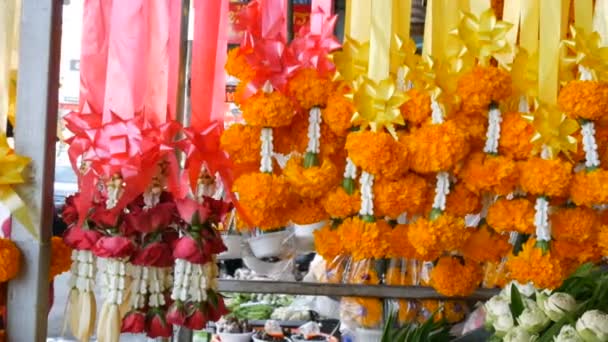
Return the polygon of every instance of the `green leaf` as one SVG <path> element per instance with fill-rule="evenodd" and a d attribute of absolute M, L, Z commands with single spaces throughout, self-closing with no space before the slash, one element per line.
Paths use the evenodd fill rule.
<path fill-rule="evenodd" d="M 514 319 L 515 319 L 521 315 L 525 308 L 524 309 L 524 304 L 520 293 L 517 287 L 518 286 L 512 285 L 511 288 L 511 299 L 510 308 Z"/>
<path fill-rule="evenodd" d="M 320 164 L 318 156 L 316 153 L 308 152 L 305 153 L 303 164 L 304 168 L 309 168 L 317 166 L 321 165 Z"/>
<path fill-rule="evenodd" d="M 352 178 L 343 178 L 342 182 L 342 186 L 347 194 L 350 195 L 354 194 L 356 189 L 356 187 L 355 180 Z"/>

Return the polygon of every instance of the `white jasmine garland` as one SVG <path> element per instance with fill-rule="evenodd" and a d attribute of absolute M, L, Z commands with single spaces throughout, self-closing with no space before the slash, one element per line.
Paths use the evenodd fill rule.
<path fill-rule="evenodd" d="M 527 96 L 523 95 L 519 97 L 518 110 L 521 113 L 528 113 L 529 111 L 529 104 Z"/>
<path fill-rule="evenodd" d="M 608 314 L 598 310 L 593 310 L 585 312 L 576 323 L 576 329 L 577 331 L 585 342 L 603 342 L 608 341 Z"/>
<path fill-rule="evenodd" d="M 272 128 L 262 128 L 261 133 L 261 161 L 260 172 L 272 172 L 272 166 L 273 144 L 273 135 Z"/>
<path fill-rule="evenodd" d="M 357 168 L 350 158 L 347 158 L 346 160 L 346 164 L 344 174 L 344 178 L 346 178 L 355 179 L 357 175 Z"/>
<path fill-rule="evenodd" d="M 585 342 L 576 330 L 572 325 L 563 325 L 558 335 L 554 338 L 554 342 Z"/>
<path fill-rule="evenodd" d="M 551 228 L 549 220 L 549 212 L 550 208 L 548 200 L 544 197 L 538 197 L 536 200 L 534 222 L 535 222 L 537 241 L 551 241 Z"/>
<path fill-rule="evenodd" d="M 578 66 L 579 76 L 579 80 L 584 81 L 591 81 L 593 80 L 593 76 L 590 69 L 582 65 L 580 65 Z"/>
<path fill-rule="evenodd" d="M 373 188 L 374 176 L 367 172 L 363 171 L 360 178 L 361 192 L 361 208 L 359 214 L 362 216 L 374 216 L 373 199 Z"/>
<path fill-rule="evenodd" d="M 102 281 L 102 291 L 105 297 L 105 302 L 109 304 L 114 304 L 121 305 L 123 302 L 125 294 L 125 290 L 127 267 L 127 263 L 123 260 L 116 258 L 105 259 L 105 264 L 101 275 Z"/>
<path fill-rule="evenodd" d="M 75 288 L 82 292 L 93 292 L 95 285 L 96 263 L 96 259 L 91 251 L 83 250 L 73 250 L 71 256 L 72 261 L 70 273 L 71 273 L 69 282 L 70 288 Z"/>
<path fill-rule="evenodd" d="M 437 101 L 433 99 L 431 103 L 432 114 L 431 118 L 433 124 L 440 124 L 444 122 L 444 112 L 442 108 Z"/>
<path fill-rule="evenodd" d="M 306 152 L 317 154 L 320 152 L 320 145 L 321 129 L 320 125 L 321 121 L 321 111 L 319 107 L 312 107 L 309 112 L 309 122 L 307 135 L 308 139 L 308 143 L 307 147 Z"/>
<path fill-rule="evenodd" d="M 144 308 L 146 302 L 146 298 L 148 290 L 148 285 L 147 285 L 149 273 L 147 268 L 142 266 L 136 265 L 129 265 L 128 272 L 131 278 L 131 309 L 137 309 Z"/>
<path fill-rule="evenodd" d="M 498 153 L 498 147 L 499 143 L 500 133 L 502 118 L 500 108 L 492 106 L 488 114 L 488 127 L 486 133 L 486 139 L 484 149 L 484 153 L 490 153 L 494 154 Z"/>
<path fill-rule="evenodd" d="M 597 150 L 598 146 L 595 137 L 595 127 L 593 121 L 587 121 L 581 125 L 581 131 L 582 137 L 583 149 L 585 153 L 585 167 L 590 168 L 599 167 L 600 165 L 599 155 Z"/>
<path fill-rule="evenodd" d="M 436 180 L 437 178 L 436 184 L 434 201 L 433 202 L 433 208 L 438 209 L 444 211 L 446 207 L 447 197 L 450 191 L 450 187 L 449 172 L 442 171 L 437 173 Z"/>
<path fill-rule="evenodd" d="M 149 295 L 149 299 L 148 302 L 151 307 L 159 307 L 165 305 L 165 301 L 164 292 L 167 288 L 166 283 L 167 282 L 165 278 L 167 275 L 166 269 L 157 267 L 145 267 L 148 271 L 148 280 L 147 284 L 148 286 L 147 291 Z"/>

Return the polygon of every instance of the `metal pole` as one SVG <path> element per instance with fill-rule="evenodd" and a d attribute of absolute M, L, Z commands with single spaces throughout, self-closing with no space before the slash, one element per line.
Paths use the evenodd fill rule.
<path fill-rule="evenodd" d="M 293 25 L 294 21 L 293 0 L 287 0 L 287 9 L 286 7 L 287 14 L 287 18 L 286 22 L 287 26 L 287 41 L 290 42 L 293 40 L 294 36 L 294 27 Z"/>
<path fill-rule="evenodd" d="M 34 239 L 19 222 L 13 221 L 13 239 L 23 253 L 22 270 L 16 279 L 10 282 L 8 292 L 8 314 L 7 327 L 8 341 L 46 341 L 49 298 L 49 277 L 50 241 L 53 218 L 53 191 L 58 100 L 59 72 L 62 13 L 62 0 L 23 0 L 20 29 L 19 70 L 17 108 L 17 119 L 15 135 L 16 151 L 20 154 L 31 157 L 31 181 L 18 190 L 30 208 L 30 214 L 40 240 Z"/>

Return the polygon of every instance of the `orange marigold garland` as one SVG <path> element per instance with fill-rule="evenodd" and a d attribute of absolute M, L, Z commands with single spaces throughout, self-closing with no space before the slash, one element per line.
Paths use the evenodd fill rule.
<path fill-rule="evenodd" d="M 471 150 L 479 150 L 483 149 L 485 143 L 487 127 L 488 127 L 488 119 L 479 113 L 472 114 L 460 111 L 453 114 L 450 119 L 454 123 L 457 128 L 465 134 L 469 142 Z"/>
<path fill-rule="evenodd" d="M 450 251 L 457 250 L 465 243 L 469 236 L 470 232 L 465 226 L 463 219 L 446 214 L 443 214 L 434 220 L 424 218 L 420 218 L 409 225 L 408 236 L 410 242 L 414 247 L 418 255 L 417 259 L 428 261 L 436 260 L 444 251 Z"/>
<path fill-rule="evenodd" d="M 584 207 L 575 207 L 571 208 L 561 208 L 552 214 L 550 218 L 552 227 L 552 235 L 558 240 L 586 241 L 595 235 L 598 222 L 598 218 L 596 212 L 592 209 Z"/>
<path fill-rule="evenodd" d="M 567 83 L 560 91 L 558 98 L 558 103 L 567 115 L 575 119 L 597 120 L 605 116 L 608 112 L 608 83 L 595 81 L 585 81 L 575 80 Z"/>
<path fill-rule="evenodd" d="M 338 256 L 344 253 L 343 245 L 342 244 L 337 229 L 333 228 L 331 224 L 327 224 L 319 230 L 314 231 L 315 251 L 328 262 L 332 261 Z"/>
<path fill-rule="evenodd" d="M 605 257 L 608 257 L 608 226 L 604 225 L 602 225 L 599 230 L 597 240 L 597 244 L 601 254 Z"/>
<path fill-rule="evenodd" d="M 270 93 L 259 92 L 248 99 L 241 105 L 242 114 L 245 121 L 250 125 L 262 127 L 275 127 L 288 126 L 294 117 L 296 112 L 289 98 L 280 92 L 274 91 Z"/>
<path fill-rule="evenodd" d="M 311 224 L 319 222 L 325 220 L 329 218 L 329 216 L 321 203 L 318 199 L 302 198 L 294 201 L 293 207 L 291 209 L 289 213 L 289 217 L 291 217 L 291 221 L 296 224 L 303 225 Z"/>
<path fill-rule="evenodd" d="M 408 99 L 401 107 L 401 112 L 404 119 L 415 125 L 419 125 L 424 123 L 430 119 L 432 110 L 431 109 L 431 98 L 428 93 L 412 88 L 405 93 Z"/>
<path fill-rule="evenodd" d="M 516 163 L 507 157 L 490 155 L 483 153 L 473 153 L 467 160 L 463 168 L 459 173 L 459 175 L 470 191 L 475 193 L 486 192 L 491 192 L 500 195 L 505 195 L 514 191 L 518 181 L 518 169 Z"/>
<path fill-rule="evenodd" d="M 406 211 L 410 215 L 414 215 L 422 212 L 426 194 L 427 194 L 428 186 L 425 179 L 410 172 L 404 177 L 395 180 L 379 179 L 375 180 L 373 187 L 374 199 L 374 214 L 381 217 L 388 216 L 386 217 L 396 218 Z"/>
<path fill-rule="evenodd" d="M 460 250 L 465 258 L 479 263 L 488 262 L 498 263 L 502 258 L 508 254 L 512 247 L 509 242 L 507 234 L 497 234 L 488 229 L 485 227 L 477 228 L 472 234 Z"/>
<path fill-rule="evenodd" d="M 229 154 L 233 163 L 238 164 L 255 163 L 259 165 L 261 144 L 260 137 L 261 131 L 260 127 L 251 126 L 239 124 L 233 124 L 221 134 L 221 148 Z"/>
<path fill-rule="evenodd" d="M 351 119 L 355 111 L 353 103 L 343 95 L 343 91 L 335 91 L 329 95 L 326 106 L 322 113 L 323 122 L 326 123 L 329 128 L 334 133 L 339 136 L 346 136 L 352 125 L 351 123 Z"/>
<path fill-rule="evenodd" d="M 518 198 L 512 200 L 500 199 L 491 205 L 486 218 L 488 225 L 498 233 L 505 233 L 513 231 L 523 234 L 532 234 L 534 231 L 534 217 L 535 213 L 534 204 L 525 198 Z"/>
<path fill-rule="evenodd" d="M 602 257 L 600 248 L 598 246 L 594 241 L 579 241 L 559 240 L 557 239 L 552 241 L 552 252 L 555 257 L 562 261 L 562 265 L 566 276 L 568 275 L 582 264 L 589 262 L 595 263 L 600 262 Z"/>
<path fill-rule="evenodd" d="M 308 68 L 304 69 L 300 69 L 288 82 L 287 89 L 287 95 L 297 103 L 301 109 L 307 110 L 313 107 L 325 107 L 327 102 L 329 91 L 332 85 L 330 80 L 320 75 L 317 70 Z"/>
<path fill-rule="evenodd" d="M 342 242 L 347 253 L 351 255 L 355 261 L 370 259 L 380 259 L 386 256 L 390 244 L 388 238 L 391 228 L 388 223 L 382 220 L 374 222 L 367 222 L 356 217 L 345 219 L 339 229 Z"/>
<path fill-rule="evenodd" d="M 483 278 L 482 269 L 478 262 L 463 259 L 453 256 L 445 256 L 440 258 L 431 272 L 431 286 L 440 293 L 447 296 L 459 296 L 463 297 L 469 295 L 476 290 Z"/>
<path fill-rule="evenodd" d="M 416 250 L 409 240 L 408 235 L 409 226 L 402 224 L 397 224 L 390 232 L 390 234 L 387 238 L 390 243 L 388 248 L 388 252 L 387 257 L 392 258 L 399 258 L 412 259 L 416 258 Z"/>
<path fill-rule="evenodd" d="M 550 251 L 545 252 L 540 248 L 536 246 L 536 240 L 531 238 L 524 245 L 522 250 L 516 255 L 510 255 L 507 261 L 507 266 L 510 278 L 524 284 L 531 282 L 538 288 L 547 289 L 554 289 L 560 286 L 566 276 L 559 259 Z"/>
<path fill-rule="evenodd" d="M 586 206 L 590 207 L 596 204 L 600 204 L 608 202 L 608 171 L 603 169 L 596 169 L 594 170 L 584 170 L 577 173 L 572 177 L 572 182 L 570 186 L 570 197 L 576 205 Z"/>
<path fill-rule="evenodd" d="M 531 141 L 534 134 L 534 129 L 530 122 L 524 119 L 520 113 L 514 112 L 503 113 L 499 143 L 499 149 L 501 154 L 509 158 L 516 160 L 522 160 L 528 158 L 531 154 L 533 147 Z"/>
<path fill-rule="evenodd" d="M 345 147 L 353 163 L 367 172 L 380 177 L 391 179 L 396 178 L 404 174 L 407 170 L 407 151 L 404 146 L 397 141 L 388 133 L 384 132 L 361 131 L 348 134 Z"/>
<path fill-rule="evenodd" d="M 240 48 L 241 47 L 237 47 L 232 49 L 228 53 L 225 68 L 226 72 L 230 75 L 235 77 L 241 81 L 240 83 L 245 84 L 252 79 L 255 75 L 255 71 L 251 68 L 247 62 L 246 56 Z"/>
<path fill-rule="evenodd" d="M 0 282 L 6 282 L 14 278 L 18 273 L 20 269 L 21 265 L 21 252 L 13 241 L 5 238 L 0 238 Z"/>
<path fill-rule="evenodd" d="M 308 198 L 317 198 L 322 196 L 326 193 L 328 189 L 335 187 L 339 180 L 338 170 L 329 159 L 324 159 L 321 165 L 307 168 L 303 166 L 303 159 L 299 157 L 291 157 L 283 170 L 283 174 L 292 187 L 292 190 L 300 196 Z"/>
<path fill-rule="evenodd" d="M 65 243 L 61 237 L 53 236 L 51 239 L 51 260 L 49 274 L 49 278 L 51 281 L 54 277 L 70 270 L 72 262 L 71 258 L 72 250 L 69 246 L 65 244 Z"/>
<path fill-rule="evenodd" d="M 332 191 L 326 194 L 322 201 L 325 211 L 333 218 L 342 218 L 352 216 L 358 212 L 361 205 L 361 199 L 360 194 L 357 190 L 350 196 L 341 185 Z"/>
<path fill-rule="evenodd" d="M 499 102 L 510 96 L 511 92 L 511 77 L 508 72 L 500 68 L 493 66 L 483 67 L 485 66 L 475 66 L 471 71 L 461 76 L 458 81 L 457 94 L 462 101 L 462 110 L 469 113 L 478 113 L 486 111 L 492 102 Z"/>
<path fill-rule="evenodd" d="M 520 163 L 520 184 L 523 190 L 528 193 L 539 196 L 562 197 L 566 195 L 569 188 L 571 178 L 572 166 L 569 162 L 558 159 L 544 159 L 537 157 L 533 157 Z"/>
<path fill-rule="evenodd" d="M 447 197 L 446 209 L 446 213 L 456 216 L 464 217 L 468 214 L 478 213 L 482 207 L 481 198 L 475 193 L 468 190 L 463 182 L 458 182 L 450 188 L 450 192 Z"/>

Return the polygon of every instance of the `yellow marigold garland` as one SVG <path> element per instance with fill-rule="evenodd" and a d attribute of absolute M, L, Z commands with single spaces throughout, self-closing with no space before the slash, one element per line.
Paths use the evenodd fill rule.
<path fill-rule="evenodd" d="M 504 156 L 495 156 L 482 153 L 474 153 L 468 157 L 462 170 L 460 171 L 459 175 L 470 191 L 475 193 L 490 192 L 500 195 L 505 195 L 514 191 L 518 183 L 519 169 L 514 161 Z"/>
<path fill-rule="evenodd" d="M 475 66 L 471 71 L 462 75 L 458 82 L 457 93 L 462 102 L 462 110 L 469 113 L 477 113 L 487 111 L 492 102 L 499 102 L 510 96 L 511 92 L 511 75 L 506 71 L 494 66 L 482 67 L 484 66 Z"/>
<path fill-rule="evenodd" d="M 288 126 L 294 117 L 296 112 L 289 98 L 280 92 L 274 91 L 270 93 L 259 92 L 246 100 L 241 106 L 242 114 L 245 121 L 250 125 L 262 127 L 275 127 Z"/>
<path fill-rule="evenodd" d="M 560 91 L 558 98 L 558 103 L 567 115 L 575 119 L 597 120 L 605 116 L 608 111 L 608 83 L 595 81 L 583 81 L 575 80 L 567 83 Z"/>
<path fill-rule="evenodd" d="M 260 159 L 261 139 L 260 141 L 261 128 L 257 127 L 240 124 L 233 124 L 223 132 L 220 140 L 221 148 L 229 154 L 232 162 L 236 164 L 251 163 L 255 163 L 259 165 Z"/>
<path fill-rule="evenodd" d="M 469 146 L 465 133 L 457 128 L 453 121 L 447 121 L 442 124 L 434 124 L 426 125 L 412 132 L 412 134 L 402 136 L 401 140 L 406 147 L 409 155 L 411 169 L 420 173 L 431 173 L 448 170 L 467 155 L 469 151 Z"/>
<path fill-rule="evenodd" d="M 49 280 L 51 280 L 56 276 L 68 271 L 69 271 L 72 263 L 71 256 L 72 252 L 71 248 L 67 245 L 65 243 L 61 237 L 53 236 L 51 239 L 51 260 L 49 274 Z"/>
<path fill-rule="evenodd" d="M 332 218 L 342 218 L 354 215 L 359 211 L 361 204 L 360 192 L 356 191 L 351 195 L 346 192 L 342 186 L 340 186 L 326 194 L 322 201 L 325 210 Z"/>
<path fill-rule="evenodd" d="M 406 212 L 410 215 L 420 214 L 424 208 L 425 200 L 428 191 L 428 186 L 425 179 L 410 172 L 404 177 L 394 180 L 390 180 L 381 178 L 374 181 L 373 189 L 374 197 L 374 211 L 377 216 L 396 218 L 401 214 Z"/>
<path fill-rule="evenodd" d="M 327 224 L 319 230 L 314 231 L 314 235 L 315 251 L 328 262 L 332 261 L 339 255 L 343 254 L 344 250 L 337 229 L 332 229 L 331 224 Z"/>
<path fill-rule="evenodd" d="M 446 208 L 446 212 L 451 215 L 463 217 L 468 214 L 473 214 L 477 213 L 481 210 L 482 206 L 480 197 L 475 193 L 468 190 L 463 182 L 457 182 L 452 188 L 447 197 Z"/>
<path fill-rule="evenodd" d="M 507 234 L 498 234 L 491 231 L 485 227 L 481 227 L 474 231 L 461 249 L 462 253 L 465 258 L 479 263 L 488 262 L 498 262 L 510 252 L 512 246 L 509 243 Z"/>
<path fill-rule="evenodd" d="M 539 196 L 562 197 L 566 195 L 568 190 L 571 178 L 572 166 L 569 162 L 558 159 L 544 159 L 537 157 L 533 157 L 520 163 L 520 184 L 523 190 L 530 194 Z"/>
<path fill-rule="evenodd" d="M 584 170 L 575 174 L 572 178 L 572 182 L 570 185 L 570 197 L 576 205 L 592 207 L 592 205 L 605 203 L 608 202 L 608 171 L 603 169 L 598 169 L 589 171 Z"/>
<path fill-rule="evenodd" d="M 463 297 L 469 295 L 477 289 L 483 278 L 482 269 L 478 262 L 463 259 L 453 256 L 442 256 L 439 260 L 431 272 L 431 286 L 440 293 L 447 296 L 458 296 Z"/>
<path fill-rule="evenodd" d="M 287 87 L 287 95 L 297 103 L 301 109 L 306 111 L 313 107 L 325 107 L 327 102 L 328 95 L 332 85 L 330 80 L 324 77 L 320 76 L 317 70 L 308 68 L 306 69 L 299 69 L 293 77 L 289 79 Z"/>
<path fill-rule="evenodd" d="M 560 286 L 566 276 L 559 259 L 550 251 L 545 252 L 540 248 L 535 246 L 537 241 L 531 238 L 524 244 L 523 248 L 517 256 L 511 254 L 507 261 L 507 266 L 510 278 L 524 284 L 531 282 L 538 288 L 547 289 L 554 289 Z"/>
<path fill-rule="evenodd" d="M 530 122 L 524 119 L 520 113 L 514 112 L 503 113 L 502 118 L 501 129 L 499 141 L 499 148 L 500 154 L 515 160 L 522 160 L 530 157 L 533 147 L 531 141 L 534 134 L 534 129 Z"/>
<path fill-rule="evenodd" d="M 490 206 L 486 219 L 489 226 L 498 233 L 507 233 L 513 231 L 524 234 L 532 234 L 534 231 L 534 217 L 535 213 L 534 204 L 525 198 L 519 198 L 514 200 L 500 199 Z"/>
<path fill-rule="evenodd" d="M 584 207 L 576 207 L 572 208 L 561 208 L 552 214 L 550 218 L 551 222 L 553 236 L 558 240 L 586 241 L 595 235 L 598 222 L 598 218 L 596 212 L 592 209 Z"/>
<path fill-rule="evenodd" d="M 407 151 L 404 146 L 394 139 L 389 133 L 383 132 L 359 131 L 348 134 L 345 147 L 353 163 L 364 170 L 376 176 L 392 179 L 403 175 L 407 170 Z"/>
<path fill-rule="evenodd" d="M 305 168 L 301 157 L 291 157 L 282 171 L 286 179 L 292 187 L 292 190 L 300 196 L 308 198 L 317 198 L 322 196 L 330 189 L 336 186 L 339 180 L 338 170 L 330 160 L 326 158 L 322 162 L 320 166 Z"/>
<path fill-rule="evenodd" d="M 291 209 L 289 213 L 292 222 L 296 224 L 303 225 L 311 224 L 319 222 L 328 219 L 329 217 L 320 201 L 317 199 L 303 198 L 294 201 L 293 207 Z"/>
<path fill-rule="evenodd" d="M 15 243 L 9 239 L 4 238 L 0 238 L 0 282 L 6 282 L 14 278 L 18 273 L 20 269 L 21 265 L 21 253 Z"/>
<path fill-rule="evenodd" d="M 450 251 L 457 250 L 465 243 L 469 236 L 470 232 L 465 226 L 462 218 L 458 218 L 447 214 L 443 214 L 433 221 L 425 218 L 420 218 L 409 225 L 408 236 L 410 242 L 414 247 L 418 255 L 417 259 L 421 260 L 430 261 L 437 259 L 444 251 Z"/>
<path fill-rule="evenodd" d="M 368 259 L 377 259 L 384 258 L 387 254 L 390 243 L 389 244 L 388 238 L 391 228 L 386 221 L 381 220 L 374 222 L 366 222 L 356 217 L 344 220 L 339 229 L 342 243 L 346 252 L 352 256 L 353 260 L 358 261 Z"/>
<path fill-rule="evenodd" d="M 419 125 L 424 123 L 430 119 L 432 110 L 431 109 L 431 99 L 429 93 L 412 88 L 405 93 L 408 99 L 401 107 L 401 112 L 404 119 L 415 125 Z"/>
<path fill-rule="evenodd" d="M 237 78 L 242 82 L 239 83 L 245 84 L 252 79 L 255 75 L 255 71 L 251 68 L 247 62 L 245 55 L 241 50 L 239 46 L 230 50 L 228 54 L 225 66 L 226 73 Z"/>

